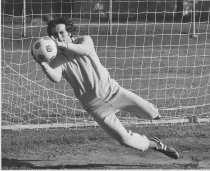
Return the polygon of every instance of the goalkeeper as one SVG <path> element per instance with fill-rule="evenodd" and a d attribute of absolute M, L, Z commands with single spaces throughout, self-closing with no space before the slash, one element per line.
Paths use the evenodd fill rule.
<path fill-rule="evenodd" d="M 68 18 L 59 18 L 49 21 L 47 29 L 48 35 L 54 40 L 57 46 L 58 50 L 57 56 L 48 62 L 38 62 L 50 80 L 57 83 L 61 80 L 62 76 L 68 81 L 73 89 L 75 94 L 87 112 L 91 114 L 92 116 L 102 128 L 122 145 L 141 150 L 141 151 L 145 151 L 149 148 L 151 148 L 175 159 L 179 158 L 178 152 L 173 148 L 165 145 L 157 138 L 148 139 L 146 136 L 126 130 L 122 124 L 116 116 L 117 111 L 125 111 L 133 113 L 138 117 L 143 117 L 147 119 L 160 119 L 160 115 L 157 108 L 154 105 L 133 93 L 120 86 L 114 79 L 110 78 L 108 71 L 100 62 L 95 50 L 93 41 L 90 36 L 76 36 L 73 22 Z"/>

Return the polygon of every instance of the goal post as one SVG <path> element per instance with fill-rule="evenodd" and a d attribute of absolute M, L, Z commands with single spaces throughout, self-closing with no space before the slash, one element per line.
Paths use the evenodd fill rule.
<path fill-rule="evenodd" d="M 111 0 L 109 0 L 109 34 L 112 35 L 112 23 L 113 25 L 112 20 L 112 7 L 113 1 Z"/>
<path fill-rule="evenodd" d="M 50 19 L 63 16 L 69 16 L 74 21 L 79 35 L 90 35 L 93 39 L 97 53 L 101 62 L 109 71 L 111 77 L 118 81 L 120 85 L 154 104 L 158 107 L 163 119 L 159 121 L 150 121 L 137 117 L 131 113 L 121 112 L 118 115 L 123 124 L 127 125 L 136 124 L 153 124 L 200 123 L 210 123 L 210 37 L 209 16 L 210 2 L 205 0 L 193 1 L 185 1 L 189 6 L 182 5 L 189 12 L 178 21 L 175 16 L 178 12 L 176 8 L 177 0 L 154 0 L 150 1 L 136 0 L 100 0 L 96 1 L 82 0 L 64 0 L 60 1 L 44 0 L 33 1 L 29 0 L 3 0 L 1 8 L 2 30 L 1 48 L 2 96 L 1 100 L 2 104 L 1 111 L 2 129 L 26 129 L 60 127 L 86 128 L 97 125 L 91 116 L 85 112 L 78 100 L 74 97 L 74 93 L 69 84 L 63 79 L 59 84 L 54 84 L 45 76 L 40 67 L 33 59 L 30 53 L 31 46 L 38 38 L 47 34 L 46 29 L 47 23 Z M 192 24 L 196 37 L 191 38 Z M 195 6 L 192 9 L 192 2 Z M 194 16 L 192 22 L 192 12 Z"/>

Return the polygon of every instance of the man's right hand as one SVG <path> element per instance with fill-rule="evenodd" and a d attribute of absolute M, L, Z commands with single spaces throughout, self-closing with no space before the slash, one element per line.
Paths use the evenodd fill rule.
<path fill-rule="evenodd" d="M 67 44 L 65 42 L 61 42 L 57 39 L 55 39 L 52 35 L 51 38 L 55 43 L 57 47 L 58 48 L 62 48 L 60 49 L 64 48 L 67 48 Z"/>

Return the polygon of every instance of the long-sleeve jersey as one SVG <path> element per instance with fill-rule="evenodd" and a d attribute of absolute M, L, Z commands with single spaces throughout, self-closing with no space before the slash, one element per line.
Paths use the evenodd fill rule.
<path fill-rule="evenodd" d="M 85 39 L 79 38 L 75 39 L 72 45 L 77 47 L 77 53 L 73 52 L 69 49 L 63 49 L 58 51 L 56 58 L 52 61 L 50 65 L 55 68 L 56 67 L 62 67 L 62 73 L 65 78 L 70 84 L 74 91 L 76 96 L 81 102 L 83 105 L 87 105 L 91 100 L 96 99 L 100 99 L 109 100 L 114 93 L 119 89 L 119 84 L 115 80 L 110 78 L 110 75 L 107 69 L 101 64 L 97 54 L 94 47 L 92 39 L 88 36 L 86 36 Z"/>

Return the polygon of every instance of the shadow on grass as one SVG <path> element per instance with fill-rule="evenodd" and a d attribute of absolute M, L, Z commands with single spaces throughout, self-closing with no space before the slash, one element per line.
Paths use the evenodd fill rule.
<path fill-rule="evenodd" d="M 150 164 L 140 164 L 136 165 L 128 164 L 130 165 L 122 164 L 99 164 L 73 165 L 68 165 L 70 164 L 65 165 L 49 166 L 50 165 L 42 166 L 37 166 L 33 164 L 32 164 L 29 162 L 35 161 L 39 162 L 44 160 L 22 160 L 12 159 L 2 158 L 2 169 L 4 170 L 17 169 L 15 170 L 30 169 L 152 169 L 175 168 L 184 168 L 182 169 L 191 168 L 197 168 L 197 165 L 189 164 L 185 165 L 181 164 L 173 164 L 173 166 L 168 165 L 164 165 Z"/>
<path fill-rule="evenodd" d="M 2 158 L 2 169 L 9 169 L 20 168 L 18 169 L 25 168 L 34 168 L 34 165 L 27 162 L 15 159 L 12 159 Z"/>

